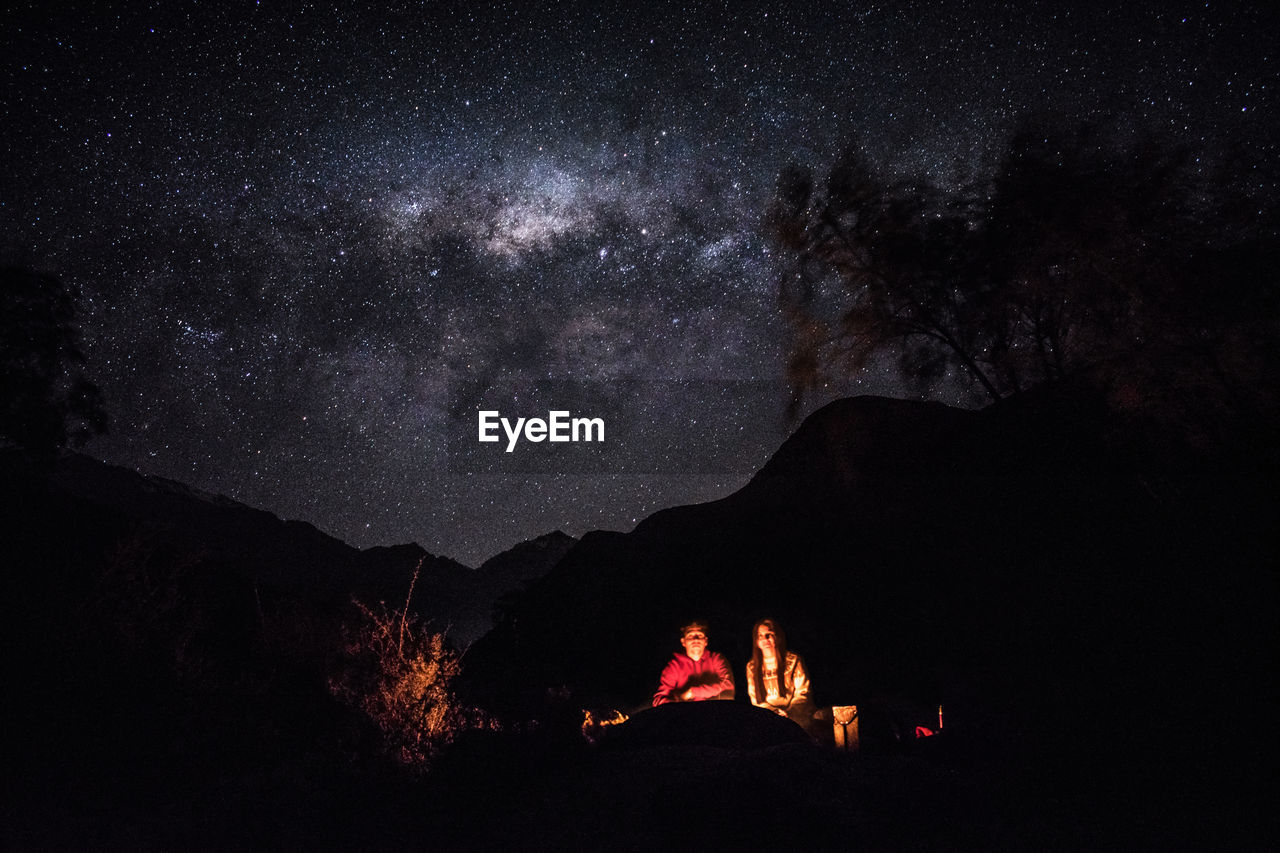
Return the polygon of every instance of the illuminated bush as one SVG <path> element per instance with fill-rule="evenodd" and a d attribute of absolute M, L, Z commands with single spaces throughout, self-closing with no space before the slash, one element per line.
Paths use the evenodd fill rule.
<path fill-rule="evenodd" d="M 424 769 L 432 757 L 463 728 L 477 723 L 477 714 L 462 708 L 451 691 L 451 683 L 460 670 L 455 654 L 446 647 L 443 636 L 420 627 L 406 612 L 391 612 L 383 602 L 377 612 L 358 601 L 352 601 L 363 617 L 357 625 L 344 628 L 345 667 L 337 677 L 330 679 L 329 687 L 334 696 L 365 713 L 381 731 L 384 749 L 404 765 Z"/>

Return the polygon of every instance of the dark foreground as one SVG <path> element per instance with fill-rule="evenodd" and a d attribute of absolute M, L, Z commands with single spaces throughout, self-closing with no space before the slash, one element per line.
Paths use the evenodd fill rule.
<path fill-rule="evenodd" d="M 1021 744 L 1027 749 L 1046 748 L 1042 755 L 1017 754 L 1018 744 L 985 742 L 949 729 L 936 736 L 850 755 L 806 738 L 796 727 L 740 703 L 705 703 L 646 710 L 592 746 L 568 725 L 464 737 L 440 757 L 427 776 L 410 776 L 384 764 L 336 764 L 332 756 L 289 741 L 254 756 L 198 754 L 212 745 L 193 744 L 187 756 L 102 767 L 87 756 L 76 773 L 60 767 L 24 767 L 11 781 L 4 816 L 6 849 L 224 850 L 228 849 L 531 850 L 807 846 L 817 849 L 936 850 L 1265 849 L 1269 820 L 1260 792 L 1205 769 L 1204 754 L 1134 747 L 1129 754 L 1100 754 L 1090 745 L 1088 724 L 1068 736 L 1081 739 L 1075 754 L 1064 744 Z"/>
<path fill-rule="evenodd" d="M 1202 450 L 1060 390 L 974 413 L 865 397 L 833 405 L 809 419 L 746 488 L 716 503 L 662 511 L 628 534 L 588 534 L 536 582 L 503 602 L 501 623 L 462 658 L 453 710 L 481 709 L 502 719 L 501 731 L 465 732 L 419 775 L 389 760 L 372 717 L 335 695 L 334 680 L 368 673 L 347 640 L 368 626 L 352 602 L 354 577 L 403 596 L 406 573 L 354 570 L 350 550 L 299 524 L 138 476 L 74 477 L 14 459 L 0 467 L 0 540 L 8 550 L 0 577 L 5 688 L 0 694 L 1 848 L 14 850 L 449 849 L 852 848 L 907 850 L 1276 849 L 1275 809 L 1264 793 L 1275 774 L 1278 507 L 1273 429 Z M 856 758 L 794 736 L 740 701 L 647 710 L 592 746 L 581 735 L 582 709 L 642 702 L 670 649 L 682 607 L 715 623 L 715 645 L 742 669 L 753 620 L 767 613 L 783 621 L 813 674 L 815 702 L 833 705 L 901 695 L 948 708 L 946 730 L 923 740 L 867 736 Z"/>

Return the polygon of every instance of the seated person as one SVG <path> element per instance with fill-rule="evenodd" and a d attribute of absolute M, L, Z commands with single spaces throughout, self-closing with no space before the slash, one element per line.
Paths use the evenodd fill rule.
<path fill-rule="evenodd" d="M 707 649 L 708 636 L 705 623 L 695 620 L 682 628 L 680 641 L 685 652 L 677 652 L 661 673 L 659 688 L 651 703 L 656 706 L 670 702 L 734 699 L 735 685 L 731 670 L 722 655 Z"/>
<path fill-rule="evenodd" d="M 809 680 L 801 657 L 786 649 L 785 635 L 772 619 L 763 619 L 753 627 L 753 657 L 745 669 L 749 697 L 752 704 L 787 717 L 807 729 L 812 723 L 814 708 L 809 696 Z"/>

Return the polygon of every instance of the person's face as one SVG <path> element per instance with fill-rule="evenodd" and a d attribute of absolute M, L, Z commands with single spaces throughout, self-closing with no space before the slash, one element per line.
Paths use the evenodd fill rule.
<path fill-rule="evenodd" d="M 698 661 L 707 648 L 707 636 L 703 631 L 695 629 L 687 633 L 682 637 L 681 642 L 687 655 L 693 660 Z"/>
<path fill-rule="evenodd" d="M 762 653 L 773 656 L 776 652 L 776 636 L 773 629 L 767 625 L 761 625 L 757 630 L 756 641 L 758 646 Z"/>

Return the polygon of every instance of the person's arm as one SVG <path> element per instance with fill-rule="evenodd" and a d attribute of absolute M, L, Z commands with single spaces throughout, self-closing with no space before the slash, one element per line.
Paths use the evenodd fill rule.
<path fill-rule="evenodd" d="M 716 677 L 714 681 L 707 679 L 710 683 L 699 684 L 689 689 L 693 699 L 697 700 L 716 699 L 733 699 L 736 694 L 735 685 L 732 673 L 725 659 L 719 654 L 709 652 L 708 671 Z"/>
<path fill-rule="evenodd" d="M 808 701 L 810 686 L 808 677 L 802 659 L 799 655 L 795 655 L 790 674 L 791 678 L 791 691 L 789 697 L 788 707 Z"/>
<path fill-rule="evenodd" d="M 745 674 L 749 700 L 754 706 L 764 707 L 766 703 L 757 697 L 754 674 L 754 660 L 747 662 Z"/>
<path fill-rule="evenodd" d="M 652 705 L 656 706 L 666 703 L 680 701 L 681 685 L 681 677 L 678 659 L 671 659 L 661 673 L 659 687 L 652 700 Z"/>

